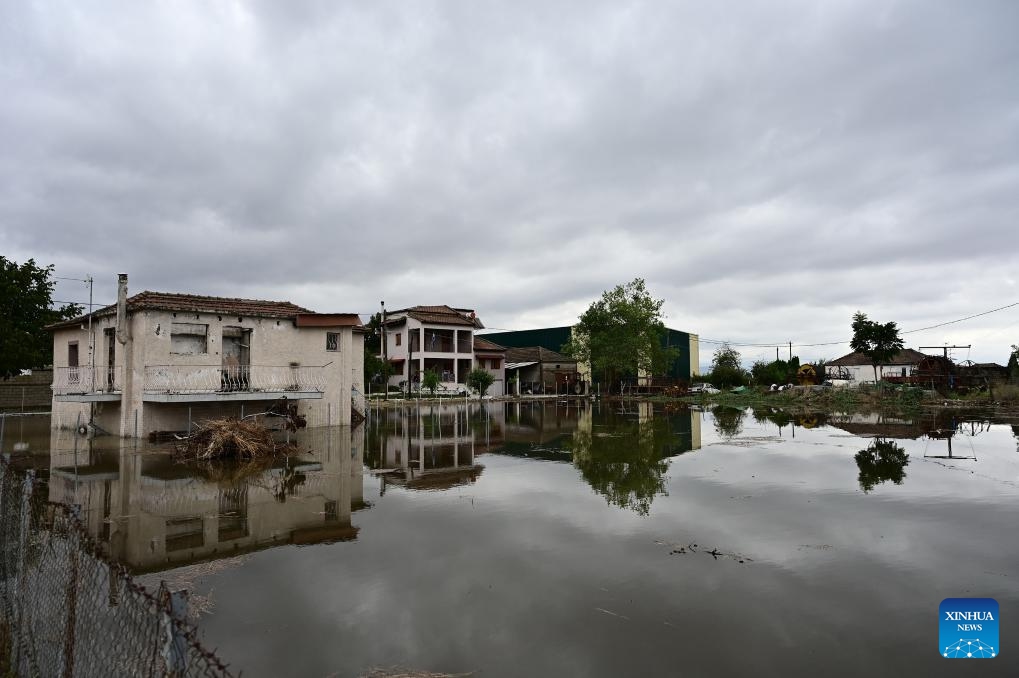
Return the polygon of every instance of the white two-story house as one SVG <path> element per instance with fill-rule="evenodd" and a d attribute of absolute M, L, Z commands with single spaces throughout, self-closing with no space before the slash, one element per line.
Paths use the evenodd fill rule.
<path fill-rule="evenodd" d="M 126 437 L 144 436 L 153 431 L 179 431 L 204 418 L 253 414 L 284 398 L 290 405 L 295 404 L 310 426 L 351 424 L 353 409 L 363 413 L 363 326 L 357 313 L 317 314 L 291 303 L 152 292 L 127 297 L 127 275 L 120 274 L 117 303 L 81 317 L 51 325 L 54 344 L 53 427 L 75 428 L 91 422 L 104 431 Z"/>
<path fill-rule="evenodd" d="M 504 386 L 504 361 L 502 357 L 503 348 L 486 341 L 481 345 L 475 344 L 474 331 L 484 327 L 473 310 L 441 306 L 417 306 L 388 312 L 384 324 L 384 357 L 390 361 L 395 371 L 389 382 L 393 386 L 417 385 L 425 371 L 435 370 L 443 383 L 454 385 L 465 385 L 469 372 L 478 364 L 493 373 L 495 381 L 486 395 L 502 395 Z"/>

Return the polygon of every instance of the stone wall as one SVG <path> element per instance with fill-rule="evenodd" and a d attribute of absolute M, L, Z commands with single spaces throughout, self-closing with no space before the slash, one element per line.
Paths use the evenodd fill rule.
<path fill-rule="evenodd" d="M 0 411 L 14 412 L 21 411 L 32 411 L 49 410 L 51 406 L 52 395 L 51 386 L 53 379 L 53 372 L 50 368 L 43 370 L 33 370 L 32 375 L 13 377 L 9 379 L 0 379 Z"/>

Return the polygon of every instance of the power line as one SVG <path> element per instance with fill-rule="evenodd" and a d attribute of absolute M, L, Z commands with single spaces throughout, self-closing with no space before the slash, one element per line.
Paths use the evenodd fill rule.
<path fill-rule="evenodd" d="M 1019 301 L 999 307 L 968 316 L 924 327 L 903 331 L 899 334 L 910 334 L 934 329 L 980 317 L 1018 306 Z M 699 342 L 713 344 L 726 344 L 737 347 L 764 348 L 784 347 L 788 346 L 790 342 L 762 343 L 743 343 L 701 338 Z M 850 340 L 839 341 L 793 344 L 793 348 L 832 346 L 849 344 Z"/>

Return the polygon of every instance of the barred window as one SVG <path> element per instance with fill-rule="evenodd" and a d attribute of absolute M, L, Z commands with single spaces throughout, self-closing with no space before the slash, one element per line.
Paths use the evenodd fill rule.
<path fill-rule="evenodd" d="M 339 341 L 340 333 L 328 332 L 326 335 L 326 351 L 339 351 Z"/>

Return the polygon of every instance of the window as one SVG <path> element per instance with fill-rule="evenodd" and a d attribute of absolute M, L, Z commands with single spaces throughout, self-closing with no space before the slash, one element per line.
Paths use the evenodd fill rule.
<path fill-rule="evenodd" d="M 171 354 L 188 355 L 198 355 L 207 353 L 208 324 L 204 324 L 172 322 L 171 327 Z"/>
<path fill-rule="evenodd" d="M 395 336 L 395 346 L 401 346 L 402 338 L 402 333 L 396 333 Z"/>
<path fill-rule="evenodd" d="M 80 378 L 79 367 L 79 344 L 76 340 L 68 343 L 68 379 L 69 383 L 78 383 Z"/>
<path fill-rule="evenodd" d="M 339 351 L 339 340 L 340 334 L 333 332 L 328 332 L 326 335 L 326 351 Z"/>

